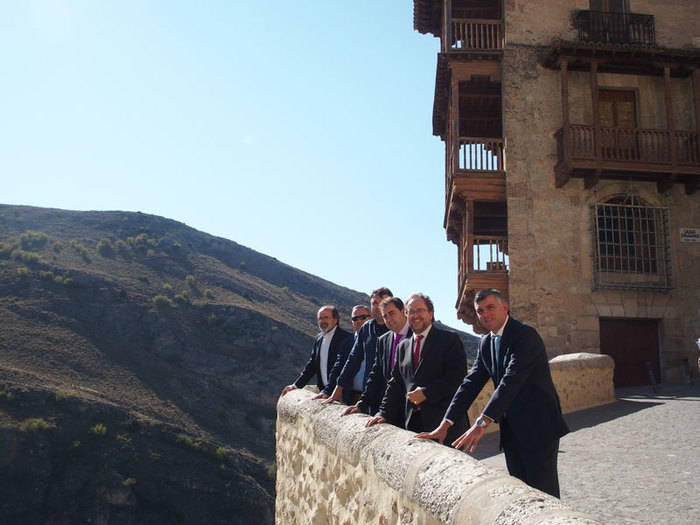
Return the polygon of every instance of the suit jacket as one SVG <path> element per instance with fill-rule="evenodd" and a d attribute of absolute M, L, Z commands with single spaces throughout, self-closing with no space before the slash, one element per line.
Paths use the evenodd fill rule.
<path fill-rule="evenodd" d="M 331 373 L 339 353 L 346 352 L 353 339 L 352 334 L 344 330 L 339 325 L 336 329 L 329 346 L 327 364 L 327 373 L 329 380 L 329 385 L 324 384 L 320 368 L 320 351 L 323 338 L 323 333 L 318 334 L 313 344 L 311 355 L 302 372 L 298 378 L 294 381 L 294 385 L 298 388 L 303 388 L 314 375 L 316 375 L 319 390 L 323 391 L 327 387 L 334 388 L 335 384 L 331 387 L 331 383 L 334 379 Z"/>
<path fill-rule="evenodd" d="M 372 414 L 376 413 L 379 408 L 387 387 L 387 384 L 391 376 L 392 368 L 391 356 L 394 337 L 394 332 L 390 331 L 381 336 L 377 341 L 376 356 L 362 395 L 358 403 L 358 407 L 364 412 L 368 412 Z M 412 335 L 412 330 L 409 328 L 407 333 L 404 339 L 409 339 Z M 404 426 L 400 419 L 399 421 L 389 421 L 398 426 Z M 398 356 L 398 346 L 396 355 Z"/>
<path fill-rule="evenodd" d="M 352 390 L 353 382 L 355 376 L 359 371 L 364 359 L 365 367 L 363 381 L 363 390 L 366 383 L 376 356 L 376 346 L 378 338 L 389 330 L 384 324 L 380 325 L 375 319 L 371 319 L 363 324 L 359 331 L 356 339 L 348 357 L 337 377 L 337 383 L 346 390 Z"/>
<path fill-rule="evenodd" d="M 498 363 L 493 362 L 490 333 L 482 337 L 476 361 L 454 396 L 445 417 L 451 419 L 465 413 L 490 377 L 493 381 L 495 389 L 483 412 L 487 417 L 499 422 L 501 429 L 501 447 L 510 442 L 526 450 L 548 446 L 569 431 L 561 413 L 560 402 L 552 380 L 544 343 L 534 328 L 511 317 L 507 321 L 500 343 Z"/>
<path fill-rule="evenodd" d="M 388 384 L 379 412 L 388 421 L 402 421 L 404 428 L 423 431 L 431 431 L 439 425 L 447 408 L 467 369 L 466 357 L 461 340 L 456 333 L 440 329 L 433 325 L 423 342 L 418 366 L 414 373 L 413 362 L 413 338 L 402 339 L 397 348 L 397 361 Z M 420 406 L 419 414 L 420 428 L 412 424 L 412 418 L 417 417 L 414 405 L 406 399 L 406 394 L 418 387 L 422 387 L 426 399 Z M 448 439 L 453 440 L 467 430 L 467 416 L 465 410 L 453 420 L 454 424 L 448 433 Z"/>

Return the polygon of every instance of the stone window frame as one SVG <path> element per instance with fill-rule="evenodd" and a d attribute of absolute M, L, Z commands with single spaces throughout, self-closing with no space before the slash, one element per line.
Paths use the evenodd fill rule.
<path fill-rule="evenodd" d="M 603 202 L 595 203 L 592 209 L 594 255 L 593 259 L 594 289 L 605 288 L 644 289 L 669 290 L 673 288 L 673 282 L 670 240 L 670 210 L 665 207 L 653 207 L 635 195 L 625 196 L 612 196 Z"/>

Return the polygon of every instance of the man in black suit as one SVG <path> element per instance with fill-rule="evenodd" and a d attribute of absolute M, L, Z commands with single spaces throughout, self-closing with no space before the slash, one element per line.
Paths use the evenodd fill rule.
<path fill-rule="evenodd" d="M 345 415 L 358 412 L 367 413 L 369 406 L 379 406 L 386 390 L 387 383 L 390 378 L 396 361 L 397 349 L 398 344 L 401 340 L 413 336 L 406 316 L 403 301 L 397 297 L 385 297 L 379 305 L 384 322 L 390 331 L 380 336 L 377 342 L 377 353 L 365 387 L 359 400 L 356 404 L 350 406 L 340 415 Z M 402 422 L 395 422 L 390 423 L 403 426 Z"/>
<path fill-rule="evenodd" d="M 497 289 L 487 289 L 479 291 L 475 298 L 475 309 L 480 322 L 490 333 L 482 337 L 476 361 L 454 396 L 442 422 L 432 432 L 419 434 L 419 438 L 437 439 L 442 443 L 447 437 L 452 421 L 465 413 L 490 377 L 496 389 L 479 417 L 470 429 L 451 443 L 456 448 L 473 452 L 489 424 L 495 421 L 499 422 L 501 447 L 504 451 L 509 473 L 535 488 L 559 498 L 559 488 L 557 470 L 557 456 L 560 438 L 569 431 L 562 415 L 559 399 L 553 384 L 544 344 L 535 329 L 508 316 L 508 306 Z"/>
<path fill-rule="evenodd" d="M 434 428 L 440 421 L 463 377 L 467 366 L 466 357 L 461 340 L 456 333 L 439 329 L 433 325 L 434 317 L 433 303 L 428 296 L 421 294 L 413 294 L 407 301 L 408 320 L 414 335 L 400 342 L 397 349 L 397 360 L 380 407 L 378 414 L 367 422 L 366 427 L 379 423 L 399 421 L 406 430 L 420 432 Z M 468 427 L 466 411 L 455 418 L 454 424 L 450 429 L 450 435 L 458 436 Z"/>
<path fill-rule="evenodd" d="M 310 358 L 299 377 L 291 384 L 286 386 L 280 395 L 284 395 L 295 388 L 303 388 L 315 374 L 319 391 L 329 393 L 335 386 L 334 382 L 330 381 L 332 368 L 337 358 L 339 353 L 348 353 L 353 340 L 352 334 L 344 330 L 338 325 L 339 315 L 337 308 L 331 305 L 325 305 L 318 310 L 317 317 L 318 325 L 321 330 L 314 342 Z"/>

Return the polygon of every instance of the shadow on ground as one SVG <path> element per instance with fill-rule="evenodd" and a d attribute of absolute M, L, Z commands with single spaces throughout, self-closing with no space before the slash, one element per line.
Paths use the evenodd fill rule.
<path fill-rule="evenodd" d="M 700 382 L 691 384 L 662 384 L 656 386 L 656 393 L 650 386 L 636 387 L 629 387 L 616 389 L 616 402 L 567 414 L 564 417 L 572 432 L 597 425 L 606 422 L 661 404 L 669 398 L 700 402 Z M 485 435 L 480 441 L 477 449 L 471 456 L 480 460 L 494 456 L 500 453 L 499 446 L 499 432 L 495 432 Z"/>

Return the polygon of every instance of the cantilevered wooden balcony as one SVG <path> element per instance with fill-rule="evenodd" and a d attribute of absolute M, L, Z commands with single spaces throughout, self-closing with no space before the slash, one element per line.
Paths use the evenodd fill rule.
<path fill-rule="evenodd" d="M 462 213 L 459 207 L 461 201 L 506 201 L 506 194 L 504 157 L 504 141 L 500 138 L 466 137 L 458 137 L 450 147 L 449 145 L 446 174 L 446 198 L 445 225 L 449 240 L 456 241 L 455 236 L 453 226 L 459 219 Z"/>
<path fill-rule="evenodd" d="M 601 178 L 643 180 L 657 182 L 662 191 L 674 183 L 683 183 L 686 187 L 686 192 L 690 194 L 696 191 L 700 174 L 700 144 L 697 132 L 682 130 L 599 127 L 574 124 L 562 128 L 556 133 L 558 157 L 556 169 L 556 186 L 561 187 L 572 177 L 585 177 L 587 187 L 591 187 Z"/>
<path fill-rule="evenodd" d="M 443 52 L 488 51 L 494 51 L 503 49 L 504 35 L 503 28 L 503 24 L 500 20 L 457 18 L 452 18 L 448 25 L 448 31 L 443 42 Z"/>
<path fill-rule="evenodd" d="M 468 234 L 464 243 L 461 244 L 459 254 L 459 270 L 458 299 L 456 305 L 459 318 L 468 323 L 473 325 L 477 331 L 477 321 L 473 306 L 473 299 L 476 292 L 485 288 L 498 288 L 507 298 L 509 261 L 508 254 L 508 238 L 504 236 L 489 236 Z"/>
<path fill-rule="evenodd" d="M 576 12 L 573 17 L 574 25 L 577 30 L 580 41 L 650 46 L 655 46 L 655 31 L 654 16 L 643 14 L 582 10 Z"/>

